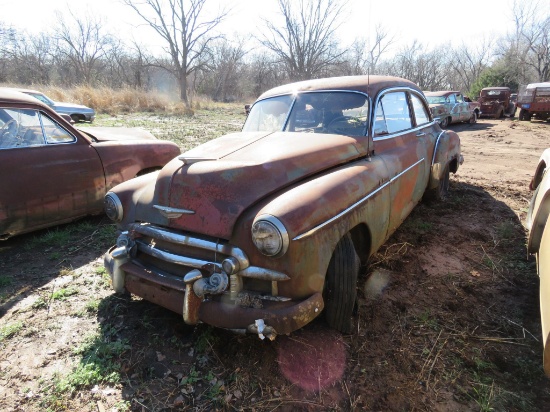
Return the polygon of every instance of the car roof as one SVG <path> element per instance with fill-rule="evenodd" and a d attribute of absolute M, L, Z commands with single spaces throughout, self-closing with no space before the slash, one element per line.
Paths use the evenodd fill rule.
<path fill-rule="evenodd" d="M 423 93 L 427 96 L 446 96 L 452 94 L 461 94 L 461 92 L 457 91 L 434 91 L 432 92 L 425 92 Z"/>
<path fill-rule="evenodd" d="M 31 96 L 20 91 L 25 89 L 20 89 L 8 88 L 0 87 L 0 101 L 8 103 L 30 103 L 35 105 L 38 104 L 44 107 L 48 107 L 41 102 L 37 99 Z"/>
<path fill-rule="evenodd" d="M 506 91 L 511 89 L 508 87 L 485 87 L 487 88 L 483 88 L 482 91 L 485 90 L 497 90 Z"/>
<path fill-rule="evenodd" d="M 528 84 L 526 88 L 528 89 L 540 87 L 550 87 L 550 82 L 545 82 L 541 83 L 534 83 Z"/>
<path fill-rule="evenodd" d="M 365 93 L 372 97 L 376 96 L 381 90 L 392 87 L 405 87 L 414 89 L 422 93 L 416 84 L 408 80 L 391 76 L 364 75 L 360 76 L 347 76 L 326 78 L 302 81 L 288 84 L 271 89 L 263 93 L 258 99 L 259 100 L 269 97 L 285 94 L 291 94 L 295 92 L 304 91 L 339 90 L 346 91 L 356 91 Z"/>

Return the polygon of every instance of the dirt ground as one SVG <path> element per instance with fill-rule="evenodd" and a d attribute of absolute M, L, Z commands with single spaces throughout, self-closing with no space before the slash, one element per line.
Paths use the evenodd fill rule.
<path fill-rule="evenodd" d="M 321 318 L 301 331 L 266 342 L 252 336 L 243 336 L 205 326 L 187 327 L 177 315 L 139 299 L 113 295 L 102 267 L 102 255 L 114 239 L 114 230 L 106 218 L 95 217 L 56 229 L 22 236 L 0 242 L 0 411 L 82 410 L 101 411 L 235 410 L 266 411 L 368 410 L 373 411 L 550 411 L 550 381 L 543 375 L 541 331 L 538 304 L 538 281 L 533 257 L 527 257 L 523 224 L 531 195 L 528 186 L 541 152 L 550 145 L 550 123 L 484 119 L 473 125 L 463 124 L 449 127 L 460 134 L 465 163 L 451 179 L 451 194 L 445 203 L 419 204 L 401 227 L 378 252 L 360 277 L 356 332 L 344 337 L 327 328 Z"/>

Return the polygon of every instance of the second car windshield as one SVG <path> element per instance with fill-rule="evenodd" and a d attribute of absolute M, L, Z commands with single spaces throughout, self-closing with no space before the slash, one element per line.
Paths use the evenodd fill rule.
<path fill-rule="evenodd" d="M 257 102 L 252 108 L 243 128 L 244 132 L 255 131 L 265 131 L 272 132 L 276 131 L 322 133 L 341 134 L 353 136 L 361 136 L 366 134 L 368 114 L 368 100 L 366 96 L 359 93 L 334 91 L 311 92 L 294 95 L 287 95 L 270 98 Z"/>

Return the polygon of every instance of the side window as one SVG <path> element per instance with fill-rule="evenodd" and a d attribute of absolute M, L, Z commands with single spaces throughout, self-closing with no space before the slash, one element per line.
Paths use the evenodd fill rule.
<path fill-rule="evenodd" d="M 5 148 L 20 148 L 41 145 L 45 144 L 44 138 L 38 112 L 30 109 L 22 109 L 0 108 L 0 149 Z"/>
<path fill-rule="evenodd" d="M 411 93 L 411 100 L 415 116 L 416 121 L 416 125 L 424 124 L 430 122 L 429 114 L 421 100 L 417 95 Z"/>
<path fill-rule="evenodd" d="M 41 116 L 43 128 L 47 143 L 51 144 L 54 143 L 68 143 L 72 142 L 76 140 L 74 136 L 72 135 L 58 124 L 48 117 L 43 114 Z"/>
<path fill-rule="evenodd" d="M 456 97 L 457 102 L 461 103 L 465 101 L 464 100 L 462 96 L 463 95 L 457 94 Z"/>
<path fill-rule="evenodd" d="M 412 122 L 408 104 L 405 92 L 390 92 L 383 95 L 379 102 L 376 113 L 375 130 L 375 135 L 377 130 L 379 121 L 378 122 L 379 114 L 382 115 L 385 121 L 386 130 L 389 134 L 412 128 Z M 382 113 L 378 112 L 382 109 Z"/>
<path fill-rule="evenodd" d="M 453 104 L 456 103 L 456 96 L 453 94 L 452 94 L 448 96 L 449 102 Z"/>

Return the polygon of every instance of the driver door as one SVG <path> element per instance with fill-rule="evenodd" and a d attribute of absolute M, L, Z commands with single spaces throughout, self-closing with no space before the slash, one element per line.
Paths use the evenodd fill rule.
<path fill-rule="evenodd" d="M 105 194 L 105 181 L 102 164 L 97 153 L 85 138 L 71 134 L 51 118 L 36 110 L 24 109 L 0 108 L 0 123 L 6 123 L 13 120 L 17 123 L 17 130 L 4 133 L 0 128 L 0 228 L 0 237 L 33 230 L 66 222 L 88 214 L 101 212 L 103 195 Z"/>

